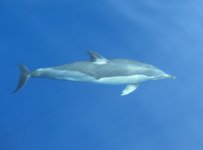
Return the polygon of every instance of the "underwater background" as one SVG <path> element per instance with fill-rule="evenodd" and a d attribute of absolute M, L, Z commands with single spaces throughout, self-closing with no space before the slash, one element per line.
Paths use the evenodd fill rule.
<path fill-rule="evenodd" d="M 203 1 L 199 0 L 163 0 L 89 0 L 85 1 L 79 0 L 0 0 L 0 7 L 0 127 L 0 150 L 137 150 L 203 150 L 203 43 Z M 11 94 L 16 86 L 19 74 L 17 64 L 26 64 L 30 70 L 64 64 L 80 60 L 89 60 L 86 51 L 91 49 L 98 52 L 108 59 L 117 58 L 129 58 L 154 65 L 166 72 L 176 76 L 176 80 L 163 80 L 144 82 L 134 93 L 124 97 L 119 96 L 125 85 L 116 86 L 91 84 L 79 82 L 63 81 L 31 78 L 22 90 L 15 94 Z"/>

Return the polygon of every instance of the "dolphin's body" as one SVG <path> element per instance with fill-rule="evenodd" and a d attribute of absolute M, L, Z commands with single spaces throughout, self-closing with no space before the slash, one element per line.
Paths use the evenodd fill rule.
<path fill-rule="evenodd" d="M 139 83 L 145 81 L 150 80 L 154 80 L 172 78 L 176 78 L 170 75 L 151 65 L 127 59 L 116 59 L 108 60 L 95 52 L 91 51 L 87 51 L 90 57 L 90 61 L 80 61 L 72 63 L 54 67 L 44 68 L 37 69 L 31 72 L 29 72 L 25 65 L 19 65 L 20 70 L 21 72 L 19 81 L 16 90 L 13 92 L 17 92 L 25 83 L 29 77 L 37 77 L 64 80 L 79 81 L 96 83 L 105 84 L 126 84 L 127 86 L 123 91 L 121 95 L 126 95 L 134 91 L 138 87 Z"/>

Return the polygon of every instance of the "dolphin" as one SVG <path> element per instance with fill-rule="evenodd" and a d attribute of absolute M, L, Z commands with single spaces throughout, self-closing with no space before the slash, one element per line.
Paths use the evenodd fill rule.
<path fill-rule="evenodd" d="M 29 71 L 25 65 L 19 65 L 20 75 L 18 83 L 14 93 L 20 90 L 29 78 L 32 77 L 48 78 L 52 79 L 63 80 L 78 81 L 95 83 L 102 84 L 110 84 L 114 85 L 123 84 L 127 85 L 125 89 L 122 91 L 121 96 L 127 95 L 135 91 L 141 82 L 149 80 L 168 79 L 175 79 L 175 76 L 170 75 L 164 72 L 156 67 L 152 65 L 132 60 L 126 59 L 112 59 L 110 60 L 105 58 L 101 55 L 93 51 L 87 51 L 89 56 L 89 61 L 79 61 L 68 64 L 51 67 L 37 69 L 33 71 Z"/>

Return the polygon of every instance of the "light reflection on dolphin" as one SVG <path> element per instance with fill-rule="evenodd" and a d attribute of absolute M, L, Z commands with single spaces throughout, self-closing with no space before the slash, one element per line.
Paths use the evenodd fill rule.
<path fill-rule="evenodd" d="M 30 77 L 51 78 L 49 79 L 67 80 L 76 81 L 89 82 L 103 84 L 127 84 L 126 88 L 122 91 L 121 95 L 123 96 L 128 94 L 134 91 L 138 86 L 141 82 L 149 80 L 167 79 L 170 78 L 175 79 L 175 77 L 164 72 L 154 66 L 136 61 L 127 59 L 115 59 L 109 60 L 105 58 L 99 54 L 93 51 L 87 51 L 90 57 L 90 61 L 78 61 L 73 63 L 57 66 L 37 69 L 33 71 L 28 71 L 27 67 L 23 65 L 19 65 L 20 71 L 20 75 L 18 84 L 16 88 L 15 92 L 22 88 L 22 87 Z"/>

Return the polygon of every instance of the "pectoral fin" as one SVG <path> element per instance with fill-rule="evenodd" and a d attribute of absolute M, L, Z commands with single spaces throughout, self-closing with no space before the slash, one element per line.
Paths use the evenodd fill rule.
<path fill-rule="evenodd" d="M 121 96 L 124 96 L 129 94 L 135 90 L 136 90 L 139 85 L 140 84 L 129 84 L 131 85 L 127 85 L 125 89 L 122 91 Z"/>

